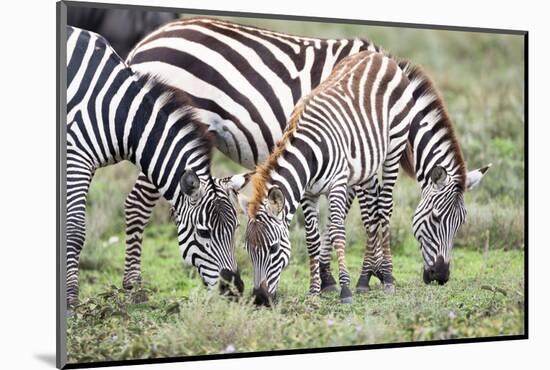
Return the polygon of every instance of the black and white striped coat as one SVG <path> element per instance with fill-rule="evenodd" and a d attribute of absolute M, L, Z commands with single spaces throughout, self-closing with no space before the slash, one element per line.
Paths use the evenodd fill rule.
<path fill-rule="evenodd" d="M 284 131 L 295 104 L 327 77 L 342 58 L 363 50 L 375 51 L 379 49 L 367 40 L 355 39 L 330 40 L 293 36 L 254 27 L 241 25 L 218 19 L 200 17 L 170 23 L 144 38 L 129 55 L 127 62 L 138 73 L 150 73 L 160 77 L 175 88 L 189 95 L 202 121 L 206 123 L 210 132 L 215 134 L 217 147 L 236 162 L 251 169 L 266 160 Z M 156 201 L 160 196 L 144 176 L 140 176 L 126 203 L 127 231 L 127 256 L 124 282 L 129 286 L 139 275 L 139 256 L 143 231 Z M 355 196 L 354 192 L 350 191 L 348 208 Z M 372 269 L 383 264 L 379 261 L 374 261 Z M 137 214 L 134 209 L 145 211 Z"/>
<path fill-rule="evenodd" d="M 394 60 L 380 53 L 365 51 L 343 59 L 328 78 L 297 104 L 283 138 L 264 166 L 260 166 L 253 178 L 254 193 L 248 207 L 249 220 L 246 233 L 245 245 L 251 259 L 254 271 L 254 291 L 257 303 L 267 304 L 276 290 L 282 270 L 288 263 L 290 255 L 290 242 L 288 236 L 288 226 L 299 204 L 304 208 L 306 233 L 316 237 L 306 239 L 310 256 L 311 293 L 320 292 L 319 261 L 320 245 L 314 242 L 319 239 L 318 201 L 321 194 L 327 195 L 329 203 L 329 236 L 337 254 L 341 289 L 340 298 L 346 303 L 351 301 L 350 278 L 345 261 L 345 222 L 348 188 L 355 186 L 366 186 L 382 171 L 382 202 L 390 197 L 389 207 L 402 153 L 407 143 L 409 128 L 415 105 L 413 93 L 419 81 L 410 81 Z"/>
<path fill-rule="evenodd" d="M 290 256 L 290 243 L 288 239 L 288 225 L 300 201 L 304 209 L 307 234 L 318 236 L 318 196 L 328 194 L 330 215 L 329 238 L 337 253 L 342 302 L 351 302 L 350 278 L 345 263 L 345 233 L 344 222 L 349 196 L 348 189 L 354 185 L 362 188 L 367 195 L 366 215 L 370 225 L 368 238 L 377 243 L 378 228 L 382 229 L 385 258 L 389 252 L 389 221 L 393 207 L 392 194 L 401 161 L 408 173 L 415 177 L 422 186 L 421 200 L 415 213 L 413 225 L 415 235 L 420 242 L 425 263 L 424 279 L 427 283 L 433 280 L 444 283 L 448 280 L 450 255 L 453 240 L 465 217 L 463 193 L 478 184 L 488 167 L 467 173 L 461 150 L 442 100 L 430 79 L 421 69 L 405 61 L 400 63 L 383 54 L 366 51 L 343 59 L 327 79 L 298 104 L 283 138 L 265 165 L 261 166 L 253 178 L 254 194 L 248 206 L 250 219 L 247 226 L 245 244 L 254 268 L 254 291 L 257 303 L 268 304 L 277 288 L 281 273 Z M 318 291 L 318 246 L 311 243 L 319 238 L 307 239 L 313 292 Z M 364 268 L 370 256 L 367 252 L 357 287 L 360 292 L 368 289 L 368 271 Z"/>
<path fill-rule="evenodd" d="M 239 277 L 234 255 L 233 234 L 237 226 L 236 193 L 245 182 L 244 178 L 214 179 L 210 173 L 210 155 L 211 145 L 203 128 L 196 120 L 186 98 L 176 91 L 148 76 L 137 77 L 124 63 L 100 35 L 75 28 L 67 27 L 67 289 L 67 303 L 70 308 L 78 302 L 78 274 L 79 256 L 85 240 L 86 199 L 90 183 L 97 168 L 128 160 L 134 163 L 174 208 L 178 219 L 178 238 L 182 259 L 196 266 L 206 286 L 214 285 L 221 274 L 225 279 L 234 281 L 241 291 L 243 287 Z"/>

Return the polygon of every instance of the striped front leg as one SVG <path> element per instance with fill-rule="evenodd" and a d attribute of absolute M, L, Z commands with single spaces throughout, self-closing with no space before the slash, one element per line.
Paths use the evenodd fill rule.
<path fill-rule="evenodd" d="M 127 196 L 125 203 L 126 237 L 126 246 L 125 265 L 123 281 L 123 287 L 129 291 L 132 287 L 141 285 L 141 256 L 143 235 L 144 229 L 150 219 L 154 207 L 161 196 L 157 190 L 143 173 L 140 173 L 131 192 Z"/>
<path fill-rule="evenodd" d="M 393 189 L 396 181 L 399 168 L 399 159 L 402 151 L 403 145 L 397 147 L 388 157 L 383 166 L 382 183 L 379 187 L 376 177 L 370 180 L 363 189 L 367 196 L 360 195 L 361 210 L 366 209 L 368 213 L 364 216 L 362 211 L 363 222 L 368 229 L 368 240 L 361 275 L 357 284 L 357 291 L 363 292 L 368 290 L 370 277 L 374 275 L 378 277 L 382 283 L 386 292 L 391 293 L 395 291 L 393 272 L 393 264 L 390 245 L 390 220 L 393 209 Z M 379 240 L 379 233 L 382 232 L 382 240 L 380 244 Z"/>
<path fill-rule="evenodd" d="M 77 149 L 72 146 L 68 145 L 67 152 L 67 190 L 66 241 L 66 278 L 67 310 L 70 311 L 79 303 L 79 261 L 81 252 L 84 245 L 86 232 L 86 201 L 89 189 L 89 186 L 94 174 L 95 163 Z"/>
<path fill-rule="evenodd" d="M 321 243 L 320 243 L 319 220 L 319 197 L 306 195 L 302 200 L 301 203 L 304 214 L 307 250 L 309 255 L 310 265 L 310 283 L 309 294 L 319 294 L 321 290 L 321 283 L 319 273 L 319 259 Z"/>
<path fill-rule="evenodd" d="M 337 291 L 336 281 L 332 275 L 330 266 L 332 257 L 332 245 L 328 229 L 330 229 L 330 224 L 323 234 L 322 239 L 320 259 L 320 267 L 321 289 L 321 293 L 333 292 Z M 355 187 L 347 187 L 347 194 L 345 214 L 347 215 L 356 196 L 356 191 Z"/>
<path fill-rule="evenodd" d="M 374 275 L 378 277 L 382 280 L 381 267 L 383 263 L 383 255 L 379 237 L 380 229 L 380 225 L 378 217 L 378 199 L 379 193 L 378 180 L 375 176 L 365 184 L 358 193 L 358 196 L 361 212 L 362 221 L 366 230 L 367 238 L 361 273 L 356 286 L 356 291 L 359 293 L 367 292 L 371 288 L 369 286 L 370 278 Z"/>
<path fill-rule="evenodd" d="M 380 189 L 378 200 L 378 216 L 382 232 L 382 238 L 383 260 L 380 269 L 381 280 L 384 286 L 384 290 L 388 293 L 393 293 L 395 289 L 393 273 L 393 263 L 390 246 L 390 221 L 393 210 L 393 190 L 397 179 L 399 168 L 399 162 L 407 141 L 403 138 L 401 141 L 397 141 L 391 150 L 383 165 L 382 178 L 382 185 Z"/>
<path fill-rule="evenodd" d="M 332 244 L 336 252 L 338 262 L 339 274 L 339 281 L 341 289 L 340 296 L 341 303 L 352 303 L 352 293 L 350 287 L 350 276 L 346 266 L 345 257 L 346 238 L 345 231 L 346 201 L 347 187 L 345 182 L 332 187 L 328 197 L 329 203 L 329 208 L 330 220 L 329 231 Z"/>

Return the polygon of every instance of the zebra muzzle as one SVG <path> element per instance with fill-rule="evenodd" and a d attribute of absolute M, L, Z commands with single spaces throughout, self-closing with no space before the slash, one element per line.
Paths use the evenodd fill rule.
<path fill-rule="evenodd" d="M 269 293 L 267 286 L 267 284 L 265 280 L 263 280 L 260 285 L 259 287 L 254 287 L 253 291 L 254 299 L 254 303 L 258 306 L 262 306 L 269 307 L 271 306 L 273 302 L 273 298 Z"/>
<path fill-rule="evenodd" d="M 450 263 L 444 261 L 443 256 L 438 256 L 435 264 L 434 265 L 424 269 L 423 276 L 423 280 L 427 285 L 433 281 L 437 281 L 439 285 L 443 285 L 449 280 L 450 274 Z"/>
<path fill-rule="evenodd" d="M 235 272 L 227 269 L 222 269 L 220 273 L 220 293 L 227 296 L 236 297 L 241 296 L 244 290 L 244 283 L 241 279 L 239 269 Z"/>

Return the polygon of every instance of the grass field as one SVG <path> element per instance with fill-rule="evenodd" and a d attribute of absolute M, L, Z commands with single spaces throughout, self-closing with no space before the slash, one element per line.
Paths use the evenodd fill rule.
<path fill-rule="evenodd" d="M 455 241 L 450 280 L 445 286 L 425 285 L 421 277 L 422 262 L 418 245 L 412 236 L 411 219 L 419 198 L 419 187 L 411 179 L 400 177 L 395 190 L 395 208 L 392 220 L 392 245 L 397 293 L 387 296 L 376 282 L 367 295 L 355 295 L 353 305 L 340 305 L 336 295 L 307 297 L 308 265 L 301 214 L 297 215 L 291 226 L 292 256 L 290 265 L 283 273 L 276 307 L 257 309 L 250 303 L 251 267 L 242 242 L 244 226 L 237 231 L 237 256 L 245 286 L 245 296 L 240 302 L 232 302 L 204 289 L 194 269 L 183 265 L 178 256 L 175 226 L 171 224 L 166 203 L 157 208 L 146 231 L 142 262 L 144 289 L 127 295 L 120 290 L 124 263 L 124 227 L 123 202 L 138 172 L 127 163 L 99 170 L 90 190 L 87 240 L 81 259 L 81 305 L 68 323 L 68 361 L 78 362 L 315 347 L 519 334 L 524 333 L 524 220 L 523 41 L 519 36 L 308 23 L 248 19 L 248 23 L 297 34 L 321 37 L 367 37 L 397 56 L 422 64 L 435 80 L 448 106 L 469 166 L 474 169 L 492 161 L 493 166 L 480 186 L 466 196 L 467 220 Z M 356 203 L 347 221 L 348 252 L 346 257 L 353 280 L 357 280 L 365 238 Z M 244 170 L 217 153 L 214 159 L 214 175 L 223 176 Z M 146 303 L 134 304 L 136 296 L 145 294 L 150 298 Z"/>
<path fill-rule="evenodd" d="M 148 233 L 144 247 L 144 278 L 147 283 L 144 289 L 150 300 L 142 304 L 132 304 L 134 295 L 122 292 L 120 288 L 124 255 L 122 242 L 107 244 L 101 253 L 106 260 L 101 269 L 83 270 L 81 274 L 83 303 L 69 323 L 69 361 L 90 361 L 254 351 L 445 339 L 516 334 L 523 332 L 523 253 L 519 250 L 489 250 L 485 254 L 469 249 L 460 249 L 455 252 L 451 282 L 442 287 L 435 285 L 426 286 L 422 281 L 420 271 L 421 261 L 417 249 L 411 248 L 395 256 L 396 293 L 388 296 L 376 282 L 372 291 L 365 295 L 356 295 L 352 305 L 340 305 L 336 293 L 325 296 L 306 296 L 308 274 L 305 252 L 296 249 L 293 262 L 285 272 L 279 290 L 278 304 L 272 309 L 258 309 L 251 303 L 249 289 L 245 298 L 238 302 L 230 302 L 215 291 L 209 292 L 202 287 L 194 269 L 181 267 L 175 241 L 175 226 L 157 226 Z M 354 243 L 348 256 L 350 269 L 356 279 L 361 261 L 361 243 Z M 243 250 L 239 250 L 239 260 L 245 283 L 251 282 L 251 270 Z"/>

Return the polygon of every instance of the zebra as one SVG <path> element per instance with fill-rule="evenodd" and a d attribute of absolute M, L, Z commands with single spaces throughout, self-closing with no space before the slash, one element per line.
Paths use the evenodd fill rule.
<path fill-rule="evenodd" d="M 294 36 L 213 18 L 198 17 L 169 23 L 146 37 L 130 52 L 127 62 L 136 73 L 148 73 L 159 76 L 173 87 L 188 94 L 202 121 L 209 125 L 209 131 L 215 135 L 217 148 L 234 161 L 251 170 L 266 160 L 283 133 L 293 109 L 300 98 L 308 93 L 330 74 L 337 62 L 347 56 L 364 50 L 379 51 L 379 47 L 365 39 L 323 39 Z M 124 280 L 124 287 L 130 287 L 140 276 L 140 255 L 143 230 L 160 195 L 143 173 L 138 178 L 125 203 L 127 223 L 127 249 Z M 322 291 L 330 291 L 336 287 L 336 283 L 329 270 L 329 263 L 325 262 L 322 266 Z M 384 263 L 370 258 L 368 268 L 376 272 Z M 355 192 L 350 188 L 348 209 L 355 197 Z M 371 253 L 382 258 L 382 253 L 374 252 Z M 378 276 L 391 276 L 391 272 Z M 326 236 L 322 242 L 328 243 Z"/>
<path fill-rule="evenodd" d="M 409 114 L 413 112 L 412 93 L 417 82 L 409 82 L 395 61 L 381 53 L 365 51 L 348 57 L 341 61 L 328 78 L 297 104 L 284 136 L 266 163 L 260 166 L 252 178 L 253 194 L 249 202 L 243 201 L 248 210 L 249 219 L 245 236 L 245 246 L 253 266 L 255 303 L 269 306 L 276 291 L 282 270 L 288 264 L 290 256 L 289 224 L 300 201 L 304 211 L 306 234 L 314 238 L 306 237 L 310 261 L 310 286 L 316 288 L 309 293 L 320 293 L 319 256 L 320 252 L 318 203 L 321 194 L 326 194 L 329 204 L 329 237 L 336 251 L 338 261 L 341 303 L 352 303 L 350 279 L 345 260 L 345 219 L 349 188 L 355 185 L 367 187 L 379 171 L 383 171 L 384 189 L 388 188 L 390 196 L 398 171 L 401 154 L 407 143 L 410 119 Z"/>
<path fill-rule="evenodd" d="M 424 262 L 423 279 L 426 284 L 436 281 L 440 286 L 446 283 L 450 276 L 450 265 L 453 240 L 466 217 L 466 210 L 464 202 L 464 192 L 474 189 L 480 182 L 492 164 L 487 165 L 471 171 L 467 171 L 462 151 L 453 125 L 442 98 L 435 85 L 423 69 L 407 61 L 400 61 L 399 66 L 410 79 L 422 79 L 422 84 L 412 93 L 416 102 L 423 101 L 420 112 L 412 119 L 407 147 L 401 159 L 401 165 L 407 175 L 416 179 L 421 188 L 421 198 L 413 217 L 413 234 L 420 244 Z M 385 212 L 384 217 L 389 218 L 391 213 Z M 384 227 L 388 228 L 390 222 L 386 222 Z"/>
<path fill-rule="evenodd" d="M 256 304 L 270 305 L 275 294 L 283 268 L 288 264 L 290 256 L 289 224 L 301 199 L 305 217 L 306 234 L 318 234 L 318 196 L 323 193 L 328 195 L 330 216 L 329 237 L 336 251 L 338 261 L 341 303 L 352 303 L 350 279 L 345 260 L 345 217 L 349 187 L 358 184 L 377 205 L 365 209 L 368 217 L 381 220 L 383 233 L 387 233 L 393 205 L 392 193 L 404 151 L 405 157 L 404 164 L 416 169 L 417 180 L 422 184 L 422 198 L 414 218 L 414 233 L 420 242 L 425 262 L 424 280 L 444 281 L 448 276 L 443 269 L 448 268 L 453 237 L 465 217 L 463 191 L 477 185 L 487 168 L 466 175 L 464 161 L 445 108 L 431 81 L 421 69 L 407 62 L 399 63 L 385 54 L 365 51 L 343 59 L 328 78 L 297 104 L 284 136 L 265 164 L 260 166 L 252 178 L 254 193 L 249 201 L 242 199 L 243 207 L 247 207 L 249 217 L 244 242 L 254 269 L 253 288 Z M 312 239 L 306 238 L 310 260 L 311 286 L 319 286 L 319 245 L 311 245 Z M 378 182 L 379 170 L 382 180 Z"/>
<path fill-rule="evenodd" d="M 221 179 L 213 178 L 210 173 L 210 156 L 212 145 L 204 126 L 195 117 L 186 96 L 148 75 L 136 76 L 101 35 L 67 26 L 67 213 L 66 219 L 67 235 L 67 308 L 71 310 L 78 302 L 79 289 L 78 282 L 79 257 L 85 240 L 86 199 L 90 183 L 97 168 L 128 160 L 138 167 L 173 206 L 178 227 L 178 240 L 182 259 L 196 267 L 205 285 L 212 288 L 222 278 L 221 289 L 242 292 L 244 288 L 234 256 L 233 235 L 238 223 L 237 212 L 237 192 L 248 182 L 245 174 Z"/>

